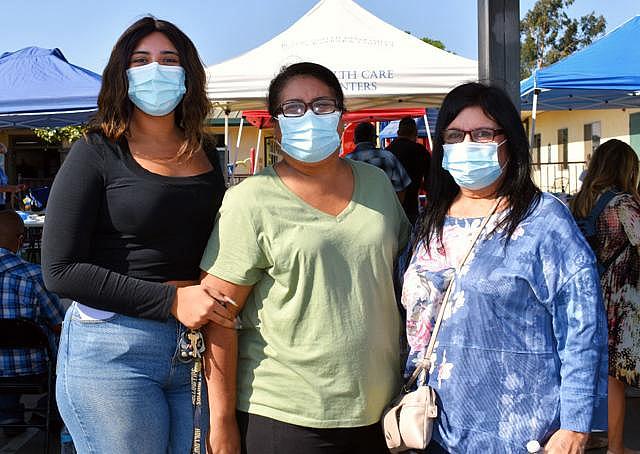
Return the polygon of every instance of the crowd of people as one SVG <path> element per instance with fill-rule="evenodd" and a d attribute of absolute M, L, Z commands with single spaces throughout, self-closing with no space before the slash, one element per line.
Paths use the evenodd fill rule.
<path fill-rule="evenodd" d="M 63 311 L 56 295 L 73 300 L 62 322 L 57 361 L 56 405 L 79 453 L 198 453 L 229 454 L 322 453 L 389 453 L 380 417 L 405 382 L 424 363 L 418 382 L 436 391 L 437 414 L 426 453 L 525 453 L 534 441 L 547 453 L 583 453 L 591 432 L 609 430 L 609 452 L 616 454 L 632 452 L 623 446 L 624 388 L 640 386 L 640 199 L 638 195 L 638 157 L 628 145 L 612 139 L 595 150 L 580 190 L 569 207 L 533 184 L 528 141 L 518 112 L 503 90 L 472 82 L 453 89 L 442 102 L 431 152 L 418 143 L 415 120 L 401 119 L 397 138 L 383 150 L 377 147 L 374 126 L 364 121 L 355 128 L 356 151 L 340 158 L 344 92 L 333 71 L 308 61 L 283 67 L 269 85 L 267 104 L 283 159 L 228 190 L 203 123 L 208 111 L 204 69 L 192 41 L 172 23 L 145 16 L 128 28 L 116 42 L 104 72 L 97 113 L 83 138 L 74 143 L 56 178 L 48 201 L 41 270 L 16 257 L 24 227 L 13 211 L 0 212 L 0 316 L 34 318 L 55 333 Z M 33 373 L 23 354 L 2 352 L 2 372 Z M 15 418 L 16 397 L 0 400 L 0 418 Z M 596 220 L 592 237 L 580 230 L 590 216 Z M 441 329 L 427 359 L 427 347 L 436 324 Z M 601 213 L 594 214 L 600 198 L 613 191 Z M 421 207 L 418 195 L 425 189 L 428 201 Z"/>

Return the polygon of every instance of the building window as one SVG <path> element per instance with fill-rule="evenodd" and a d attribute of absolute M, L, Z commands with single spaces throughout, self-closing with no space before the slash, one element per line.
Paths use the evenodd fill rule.
<path fill-rule="evenodd" d="M 558 146 L 558 158 L 561 164 L 561 169 L 568 169 L 568 128 L 561 128 L 563 129 L 558 129 L 557 133 L 558 141 L 557 140 Z"/>
<path fill-rule="evenodd" d="M 583 139 L 584 143 L 584 147 L 585 161 L 587 161 L 592 155 L 596 148 L 600 145 L 601 137 L 601 124 L 599 121 L 584 125 L 584 135 Z"/>
<path fill-rule="evenodd" d="M 539 164 L 541 161 L 541 134 L 535 134 L 534 136 L 532 154 L 532 160 L 534 164 Z"/>

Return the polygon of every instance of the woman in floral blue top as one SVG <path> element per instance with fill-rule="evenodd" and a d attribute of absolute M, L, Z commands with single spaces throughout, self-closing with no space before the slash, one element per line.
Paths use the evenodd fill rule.
<path fill-rule="evenodd" d="M 458 271 L 433 354 L 428 379 L 438 396 L 439 414 L 428 452 L 477 453 L 525 453 L 527 443 L 536 439 L 548 453 L 583 453 L 588 431 L 606 428 L 607 330 L 595 259 L 565 205 L 550 195 L 541 193 L 531 179 L 527 138 L 516 109 L 502 90 L 471 82 L 454 89 L 445 99 L 440 112 L 430 177 L 429 202 L 416 228 L 413 254 L 404 277 L 402 302 L 407 311 L 407 333 L 410 350 L 406 371 L 408 376 L 423 357 L 446 288 L 481 221 L 497 202 L 499 208 L 491 217 L 463 268 Z"/>

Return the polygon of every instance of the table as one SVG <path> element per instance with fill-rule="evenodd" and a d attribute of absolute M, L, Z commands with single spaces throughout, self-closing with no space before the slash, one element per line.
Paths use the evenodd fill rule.
<path fill-rule="evenodd" d="M 25 228 L 25 231 L 21 256 L 26 261 L 39 264 L 41 263 L 41 244 L 42 232 L 45 220 L 45 216 L 44 213 L 19 212 L 23 218 L 26 214 L 26 219 L 23 220 Z"/>

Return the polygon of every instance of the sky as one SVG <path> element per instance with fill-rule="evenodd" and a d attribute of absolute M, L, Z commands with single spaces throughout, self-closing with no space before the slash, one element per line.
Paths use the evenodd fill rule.
<path fill-rule="evenodd" d="M 182 29 L 194 42 L 204 63 L 210 65 L 236 56 L 262 44 L 286 29 L 313 6 L 317 0 L 66 0 L 2 0 L 2 24 L 0 28 L 0 52 L 15 51 L 28 46 L 51 48 L 58 47 L 70 62 L 101 74 L 113 45 L 125 28 L 144 15 L 150 14 L 172 22 Z M 442 41 L 448 49 L 464 57 L 477 59 L 477 0 L 355 0 L 358 4 L 385 21 L 418 37 L 425 36 Z M 575 17 L 594 11 L 605 16 L 607 23 L 607 30 L 611 30 L 633 16 L 640 14 L 640 0 L 576 0 L 568 12 Z M 536 0 L 520 0 L 521 18 Z"/>

